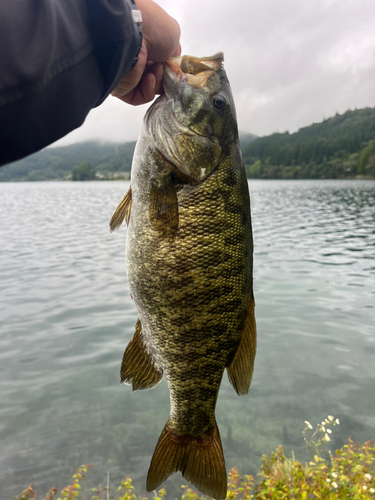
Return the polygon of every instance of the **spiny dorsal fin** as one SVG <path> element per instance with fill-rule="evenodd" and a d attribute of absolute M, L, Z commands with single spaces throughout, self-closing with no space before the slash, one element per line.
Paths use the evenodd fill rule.
<path fill-rule="evenodd" d="M 174 472 L 181 471 L 183 476 L 203 493 L 217 500 L 225 499 L 227 492 L 227 478 L 225 464 L 219 431 L 215 421 L 211 429 L 204 434 L 199 436 L 179 435 L 175 433 L 169 418 L 160 436 L 153 455 L 147 477 L 147 491 L 153 491 Z"/>
<path fill-rule="evenodd" d="M 133 391 L 140 389 L 148 389 L 154 387 L 162 380 L 163 374 L 162 370 L 156 369 L 153 360 L 149 354 L 142 338 L 141 332 L 142 328 L 140 320 L 138 319 L 135 326 L 135 332 L 126 349 L 122 360 L 120 376 L 121 376 L 121 383 L 131 383 Z"/>
<path fill-rule="evenodd" d="M 125 218 L 125 220 L 128 225 L 130 217 L 132 200 L 132 192 L 130 186 L 126 193 L 113 214 L 109 223 L 109 228 L 110 232 L 112 232 L 120 227 Z"/>
<path fill-rule="evenodd" d="M 233 358 L 227 367 L 227 372 L 229 380 L 236 392 L 240 395 L 244 395 L 248 393 L 250 387 L 254 365 L 256 350 L 256 326 L 254 312 L 254 301 L 252 298 L 248 307 L 242 332 L 239 345 Z"/>

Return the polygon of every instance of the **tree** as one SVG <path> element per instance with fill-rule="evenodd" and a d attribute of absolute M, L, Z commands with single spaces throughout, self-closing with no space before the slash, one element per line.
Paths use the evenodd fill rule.
<path fill-rule="evenodd" d="M 368 175 L 374 178 L 375 176 L 375 154 L 369 157 L 368 162 L 365 168 L 365 172 L 367 176 Z"/>
<path fill-rule="evenodd" d="M 367 173 L 366 172 L 366 166 L 368 165 L 370 157 L 374 155 L 375 153 L 375 144 L 371 143 L 362 149 L 362 150 L 359 157 L 358 166 L 358 173 L 363 174 Z"/>
<path fill-rule="evenodd" d="M 82 163 L 74 167 L 72 171 L 72 180 L 75 181 L 84 181 L 91 180 L 95 179 L 95 170 L 88 161 L 83 161 Z"/>
<path fill-rule="evenodd" d="M 261 169 L 261 164 L 260 160 L 258 160 L 255 162 L 250 166 L 246 166 L 247 173 L 249 177 L 256 178 L 260 177 Z"/>

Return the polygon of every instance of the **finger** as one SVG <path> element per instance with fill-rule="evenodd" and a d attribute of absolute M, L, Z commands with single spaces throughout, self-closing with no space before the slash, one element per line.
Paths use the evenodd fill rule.
<path fill-rule="evenodd" d="M 144 76 L 141 83 L 141 89 L 143 97 L 143 102 L 141 103 L 146 103 L 152 101 L 155 97 L 156 76 L 152 73 L 148 73 L 144 75 Z"/>
<path fill-rule="evenodd" d="M 126 103 L 134 106 L 138 106 L 149 102 L 153 100 L 155 96 L 155 92 L 156 80 L 155 75 L 148 73 L 142 79 L 138 86 L 128 93 L 119 99 Z"/>
<path fill-rule="evenodd" d="M 155 63 L 147 69 L 147 71 L 152 73 L 155 77 L 155 93 L 160 95 L 163 91 L 162 80 L 163 82 L 163 75 L 164 71 L 163 64 L 159 63 Z"/>
<path fill-rule="evenodd" d="M 177 48 L 173 54 L 172 58 L 173 57 L 177 57 L 180 56 L 182 51 L 181 46 L 181 44 L 179 43 Z"/>
<path fill-rule="evenodd" d="M 143 104 L 146 102 L 143 95 L 142 89 L 141 87 L 137 87 L 124 96 L 119 98 L 121 100 L 126 103 L 131 105 L 136 106 Z"/>
<path fill-rule="evenodd" d="M 121 81 L 111 93 L 112 96 L 120 98 L 127 94 L 134 88 L 138 85 L 142 77 L 143 73 L 143 68 L 137 63 L 134 69 L 124 77 Z"/>

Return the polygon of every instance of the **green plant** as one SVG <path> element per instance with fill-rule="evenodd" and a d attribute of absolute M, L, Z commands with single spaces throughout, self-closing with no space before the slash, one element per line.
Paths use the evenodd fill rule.
<path fill-rule="evenodd" d="M 321 453 L 326 443 L 331 440 L 330 436 L 332 433 L 331 425 L 334 426 L 339 425 L 339 419 L 335 419 L 331 414 L 325 420 L 317 424 L 315 431 L 311 435 L 309 439 L 306 437 L 313 428 L 309 421 L 305 421 L 305 427 L 302 433 L 304 441 L 309 450 L 311 459 L 312 459 L 316 456 L 321 457 Z"/>
<path fill-rule="evenodd" d="M 86 464 L 78 468 L 73 476 L 74 480 L 72 484 L 67 486 L 62 490 L 60 496 L 57 500 L 61 500 L 65 499 L 68 500 L 72 500 L 79 497 L 80 495 L 79 491 L 76 491 L 81 489 L 80 480 L 86 480 L 84 475 L 88 470 L 88 469 L 92 467 L 92 464 Z"/>
<path fill-rule="evenodd" d="M 135 495 L 133 491 L 134 489 L 130 476 L 127 476 L 126 478 L 122 480 L 121 484 L 118 488 L 118 491 L 122 491 L 119 497 L 118 496 L 118 500 L 146 500 L 146 498 L 142 496 L 142 497 L 138 499 L 136 495 Z M 154 496 L 154 500 L 158 499 Z M 161 493 L 160 497 L 164 496 Z M 162 491 L 161 489 L 159 493 Z"/>
<path fill-rule="evenodd" d="M 310 462 L 303 464 L 296 459 L 293 452 L 290 458 L 286 457 L 282 445 L 269 454 L 263 456 L 260 472 L 257 479 L 250 475 L 241 476 L 235 467 L 230 470 L 228 476 L 228 490 L 227 499 L 240 500 L 326 500 L 375 500 L 375 447 L 372 441 L 357 445 L 350 438 L 347 444 L 333 454 L 329 451 L 324 453 L 324 447 L 331 440 L 332 428 L 339 424 L 339 420 L 330 415 L 314 428 L 307 420 L 302 433 L 304 441 L 310 452 Z M 106 487 L 93 488 L 91 500 L 148 500 L 143 496 L 137 496 L 134 492 L 134 487 L 129 476 L 123 479 L 115 494 L 110 491 L 108 474 Z M 85 479 L 85 474 L 92 465 L 88 464 L 78 468 L 73 478 L 73 483 L 62 490 L 57 500 L 70 500 L 80 497 L 80 481 Z M 202 500 L 205 498 L 186 485 L 182 485 L 181 500 Z M 29 500 L 38 498 L 31 485 L 15 500 Z M 154 493 L 152 500 L 162 500 L 166 495 L 166 488 L 164 487 Z M 43 500 L 54 500 L 58 488 L 52 487 Z M 86 495 L 82 500 L 88 500 Z"/>
<path fill-rule="evenodd" d="M 74 167 L 72 171 L 72 180 L 75 181 L 82 181 L 91 180 L 95 179 L 95 170 L 92 166 L 88 161 L 83 161 L 82 163 Z"/>
<path fill-rule="evenodd" d="M 33 488 L 32 488 L 34 484 L 32 482 L 18 497 L 14 497 L 13 500 L 28 500 L 37 498 L 37 496 L 36 492 L 34 492 Z"/>
<path fill-rule="evenodd" d="M 328 461 L 321 456 L 324 446 L 330 439 L 332 432 L 330 426 L 339 425 L 339 420 L 329 415 L 324 421 L 317 425 L 315 431 L 309 422 L 305 420 L 305 427 L 302 432 L 304 440 L 310 452 L 312 459 L 308 464 L 302 464 L 293 457 L 289 459 L 285 457 L 283 447 L 280 446 L 268 456 L 264 456 L 260 474 L 260 481 L 255 486 L 255 500 L 266 499 L 307 499 L 354 500 L 371 499 L 375 498 L 375 447 L 371 441 L 363 445 L 355 444 L 349 439 L 348 445 L 336 451 L 336 457 L 330 451 Z M 307 437 L 311 430 L 311 435 Z"/>
<path fill-rule="evenodd" d="M 244 478 L 241 478 L 236 468 L 232 468 L 229 472 L 228 477 L 228 488 L 227 499 L 236 499 L 249 500 L 254 499 L 253 490 L 254 484 L 254 480 L 253 476 L 249 475 L 245 475 Z"/>

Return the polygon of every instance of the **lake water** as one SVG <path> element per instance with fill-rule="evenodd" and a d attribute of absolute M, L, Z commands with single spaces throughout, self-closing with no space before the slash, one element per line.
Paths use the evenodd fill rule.
<path fill-rule="evenodd" d="M 0 499 L 11 498 L 33 481 L 41 497 L 54 484 L 61 488 L 67 485 L 76 467 L 84 463 L 94 463 L 90 482 L 106 484 L 108 470 L 113 488 L 125 474 L 131 474 L 138 492 L 143 490 L 152 452 L 169 413 L 169 397 L 165 381 L 152 390 L 132 393 L 130 386 L 119 385 L 119 370 L 123 352 L 132 334 L 137 315 L 128 290 L 124 265 L 125 227 L 110 235 L 107 228 L 110 216 L 128 187 L 126 182 L 94 183 L 36 183 L 0 184 Z M 242 473 L 259 471 L 260 457 L 282 443 L 288 454 L 293 449 L 301 460 L 307 459 L 301 433 L 305 418 L 314 424 L 332 413 L 341 422 L 332 435 L 332 449 L 342 446 L 348 438 L 364 441 L 375 437 L 375 181 L 250 181 L 255 247 L 254 279 L 259 343 L 253 382 L 249 395 L 241 398 L 236 395 L 225 376 L 219 396 L 217 416 L 228 467 L 237 465 Z M 178 494 L 177 486 L 184 482 L 179 474 L 166 482 L 172 498 Z"/>

